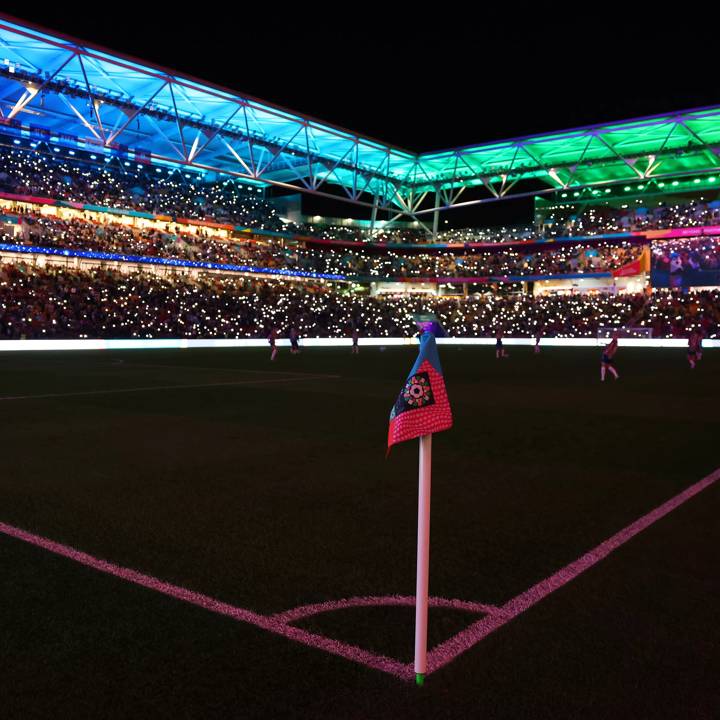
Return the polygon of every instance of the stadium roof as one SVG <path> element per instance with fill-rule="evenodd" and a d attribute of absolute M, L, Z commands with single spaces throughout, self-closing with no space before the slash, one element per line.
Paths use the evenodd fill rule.
<path fill-rule="evenodd" d="M 123 152 L 138 159 L 177 163 L 203 170 L 230 174 L 249 180 L 326 195 L 329 184 L 343 188 L 347 200 L 415 216 L 464 204 L 463 191 L 478 187 L 485 199 L 473 199 L 473 203 L 553 190 L 716 171 L 720 163 L 720 107 L 712 107 L 430 153 L 416 154 L 246 96 L 0 16 L 0 123 L 20 131 L 44 131 L 49 139 L 59 143 L 77 143 L 107 152 Z"/>

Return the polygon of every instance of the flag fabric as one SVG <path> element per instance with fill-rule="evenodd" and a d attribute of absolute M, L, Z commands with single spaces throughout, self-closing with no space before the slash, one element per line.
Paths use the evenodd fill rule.
<path fill-rule="evenodd" d="M 637 275 L 650 270 L 650 245 L 645 245 L 639 257 L 615 270 L 612 271 L 613 277 L 624 277 Z"/>
<path fill-rule="evenodd" d="M 429 332 L 424 332 L 420 339 L 419 355 L 391 411 L 388 436 L 388 452 L 394 444 L 449 429 L 452 425 L 452 414 L 448 399 L 434 335 Z"/>

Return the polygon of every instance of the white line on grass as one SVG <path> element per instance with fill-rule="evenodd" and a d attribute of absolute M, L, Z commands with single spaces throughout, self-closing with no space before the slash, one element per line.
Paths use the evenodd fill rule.
<path fill-rule="evenodd" d="M 710 474 L 636 520 L 580 557 L 500 606 L 494 614 L 485 617 L 432 649 L 428 655 L 428 674 L 437 670 L 451 662 L 496 630 L 531 608 L 552 593 L 560 589 L 591 568 L 640 533 L 694 497 L 720 480 L 720 467 Z"/>
<path fill-rule="evenodd" d="M 306 377 L 311 375 L 314 378 L 323 377 L 337 379 L 340 375 L 312 373 L 307 373 L 291 371 L 281 370 L 276 371 L 227 367 L 214 367 L 187 365 L 179 365 L 148 363 L 137 363 L 129 362 L 124 364 L 124 368 L 152 368 L 194 370 L 217 371 L 257 374 L 276 374 L 293 376 Z"/>
<path fill-rule="evenodd" d="M 412 663 L 406 663 L 290 625 L 287 620 L 292 621 L 296 615 L 305 616 L 309 608 L 315 612 L 327 609 L 323 605 L 305 606 L 271 616 L 262 615 L 250 610 L 233 606 L 211 597 L 90 555 L 81 551 L 0 521 L 0 533 L 38 547 L 104 573 L 183 601 L 255 626 L 303 644 L 392 675 L 406 681 L 412 681 L 415 676 Z M 428 675 L 451 662 L 485 638 L 489 634 L 527 610 L 589 569 L 637 535 L 715 483 L 720 479 L 720 468 L 638 519 L 579 558 L 509 601 L 499 608 L 492 606 L 483 606 L 490 614 L 431 650 L 428 660 Z M 357 604 L 368 605 L 387 598 L 357 598 L 333 603 L 333 609 Z M 435 605 L 471 604 L 455 600 L 436 599 Z M 391 606 L 398 604 L 398 598 L 389 598 Z"/>
<path fill-rule="evenodd" d="M 0 397 L 0 401 L 7 401 L 61 398 L 67 397 L 144 392 L 206 388 L 278 383 L 298 382 L 298 377 L 288 378 L 260 380 L 253 380 L 185 385 L 149 386 L 144 387 L 113 389 L 81 391 L 65 393 L 50 393 L 42 394 Z M 327 375 L 308 375 L 304 379 L 312 380 L 327 379 Z"/>

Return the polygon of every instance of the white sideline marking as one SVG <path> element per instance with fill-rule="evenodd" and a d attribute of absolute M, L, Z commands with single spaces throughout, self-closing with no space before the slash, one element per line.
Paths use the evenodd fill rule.
<path fill-rule="evenodd" d="M 496 612 L 474 623 L 464 630 L 432 649 L 428 655 L 428 674 L 437 670 L 451 662 L 466 651 L 472 648 L 490 634 L 534 606 L 552 593 L 562 588 L 639 534 L 715 483 L 720 479 L 720 467 L 708 475 L 636 520 L 577 559 L 508 601 L 498 608 Z"/>
<path fill-rule="evenodd" d="M 309 373 L 279 370 L 278 371 L 224 367 L 212 367 L 188 365 L 157 364 L 153 363 L 138 363 L 128 362 L 122 367 L 127 368 L 156 368 L 198 370 L 232 372 L 239 373 L 283 375 L 306 377 L 310 375 L 314 378 L 319 377 L 323 377 L 336 379 L 342 376 L 335 374 L 327 374 Z"/>
<path fill-rule="evenodd" d="M 254 380 L 200 384 L 182 385 L 153 386 L 130 388 L 81 391 L 66 393 L 52 393 L 29 395 L 0 397 L 0 401 L 10 401 L 34 399 L 43 399 L 97 395 L 130 393 L 139 392 L 173 390 L 232 386 L 290 382 L 297 382 L 297 377 L 280 379 Z M 307 374 L 305 379 L 328 379 L 328 375 L 311 375 Z"/>

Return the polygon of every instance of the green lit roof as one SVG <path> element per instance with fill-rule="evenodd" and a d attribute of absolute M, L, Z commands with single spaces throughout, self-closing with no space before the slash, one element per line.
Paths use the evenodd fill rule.
<path fill-rule="evenodd" d="M 433 153 L 426 153 L 419 156 L 423 176 L 433 182 L 418 183 L 418 189 L 432 187 L 434 183 L 455 187 L 474 182 L 500 184 L 522 179 L 535 178 L 555 187 L 583 186 L 652 177 L 711 171 L 720 166 L 720 106 L 594 126 Z"/>

